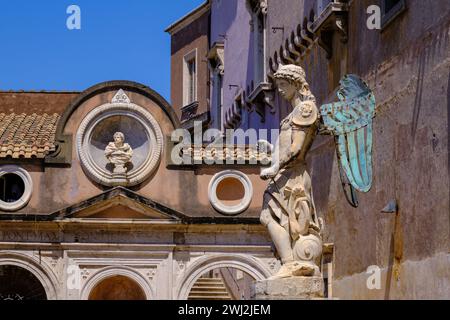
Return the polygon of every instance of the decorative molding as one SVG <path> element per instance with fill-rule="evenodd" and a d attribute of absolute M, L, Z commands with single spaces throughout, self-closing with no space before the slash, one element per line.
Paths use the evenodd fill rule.
<path fill-rule="evenodd" d="M 331 2 L 320 15 L 312 24 L 310 27 L 312 32 L 315 34 L 318 39 L 318 44 L 326 51 L 328 60 L 332 58 L 333 53 L 333 49 L 332 45 L 333 41 L 333 36 L 336 32 L 340 37 L 341 43 L 347 43 L 348 39 L 348 14 L 349 8 L 347 3 L 337 1 L 339 2 Z"/>
<path fill-rule="evenodd" d="M 251 182 L 247 175 L 239 171 L 233 170 L 227 170 L 216 174 L 211 180 L 208 189 L 208 194 L 209 200 L 214 209 L 220 213 L 226 215 L 237 215 L 248 209 L 251 203 L 253 196 L 253 187 Z M 241 183 L 244 188 L 245 192 L 244 197 L 238 205 L 233 206 L 229 206 L 225 205 L 218 199 L 217 194 L 217 189 L 220 183 L 224 180 L 230 178 L 237 179 Z"/>
<path fill-rule="evenodd" d="M 233 103 L 229 109 L 225 111 L 224 128 L 227 129 L 234 129 L 238 128 L 242 121 L 245 104 L 245 92 L 241 89 L 239 89 L 237 94 L 234 99 Z"/>
<path fill-rule="evenodd" d="M 267 15 L 268 11 L 268 0 L 247 0 L 248 2 L 248 4 L 251 10 L 256 13 L 262 13 L 263 15 Z"/>
<path fill-rule="evenodd" d="M 224 44 L 218 42 L 213 45 L 207 56 L 207 58 L 210 64 L 211 69 L 213 70 L 217 70 L 220 75 L 224 75 L 225 67 L 225 60 L 224 55 L 225 57 L 224 48 Z"/>
<path fill-rule="evenodd" d="M 151 300 L 155 297 L 155 293 L 146 278 L 134 269 L 130 267 L 118 266 L 111 266 L 102 269 L 95 273 L 84 285 L 81 290 L 80 296 L 81 300 L 88 300 L 91 292 L 96 286 L 104 280 L 111 277 L 116 276 L 123 276 L 135 281 L 146 295 L 147 300 Z"/>
<path fill-rule="evenodd" d="M 265 122 L 265 110 L 266 106 L 268 106 L 271 114 L 275 114 L 276 112 L 274 100 L 274 91 L 273 86 L 269 83 L 263 82 L 258 85 L 249 95 L 246 100 L 247 104 L 255 105 L 255 109 L 257 113 L 261 116 L 263 122 Z"/>
<path fill-rule="evenodd" d="M 187 122 L 196 117 L 199 105 L 199 102 L 197 101 L 194 102 L 181 108 L 182 115 L 181 117 L 181 121 L 182 125 Z"/>
<path fill-rule="evenodd" d="M 120 89 L 113 98 L 111 102 L 111 103 L 116 104 L 121 103 L 130 104 L 131 102 L 131 101 L 124 91 L 122 90 L 124 89 Z"/>
<path fill-rule="evenodd" d="M 175 128 L 179 128 L 180 124 L 178 116 L 173 108 L 160 94 L 143 84 L 130 81 L 116 80 L 114 81 L 108 81 L 97 84 L 85 90 L 77 96 L 73 102 L 66 108 L 57 124 L 56 132 L 55 136 L 56 150 L 45 157 L 45 164 L 52 165 L 72 165 L 73 155 L 72 153 L 75 148 L 71 147 L 76 140 L 72 133 L 66 134 L 67 125 L 75 112 L 79 109 L 84 107 L 86 102 L 99 95 L 122 89 L 127 92 L 131 92 L 144 97 L 154 102 L 159 109 L 165 114 Z"/>
<path fill-rule="evenodd" d="M 191 264 L 185 271 L 175 290 L 174 298 L 178 300 L 187 300 L 189 294 L 196 281 L 204 274 L 215 269 L 226 268 L 235 268 L 248 274 L 256 280 L 262 280 L 266 279 L 272 275 L 272 273 L 267 267 L 263 261 L 248 254 L 212 254 L 210 255 L 205 255 Z"/>
<path fill-rule="evenodd" d="M 116 101 L 130 101 L 123 91 L 119 90 L 112 102 L 103 105 L 96 108 L 87 115 L 82 122 L 77 132 L 77 149 L 80 162 L 87 175 L 96 182 L 106 186 L 116 186 L 113 178 L 111 172 L 99 166 L 92 157 L 89 149 L 91 136 L 93 131 L 97 124 L 106 119 L 113 116 L 118 116 L 131 117 L 140 123 L 146 130 L 147 137 L 150 142 L 150 151 L 144 162 L 139 167 L 131 169 L 127 174 L 127 180 L 121 184 L 125 183 L 125 186 L 133 186 L 141 183 L 147 179 L 157 168 L 161 159 L 163 140 L 163 135 L 158 123 L 151 113 L 139 106 L 130 102 L 113 102 Z"/>
<path fill-rule="evenodd" d="M 147 271 L 146 275 L 149 280 L 152 281 L 154 278 L 157 272 L 157 266 L 154 266 L 154 267 Z"/>
<path fill-rule="evenodd" d="M 33 189 L 33 182 L 31 177 L 29 173 L 25 170 L 20 167 L 13 165 L 8 165 L 6 166 L 0 166 L 0 177 L 1 177 L 7 174 L 14 174 L 20 177 L 24 184 L 24 192 L 20 199 L 14 202 L 8 203 L 10 202 L 5 202 L 0 200 L 0 210 L 3 211 L 10 212 L 17 211 L 21 209 L 27 205 L 31 198 Z"/>
<path fill-rule="evenodd" d="M 88 269 L 84 268 L 83 268 L 81 272 L 82 279 L 86 280 L 88 279 L 90 275 L 90 271 Z"/>
<path fill-rule="evenodd" d="M 207 0 L 204 4 L 201 5 L 197 8 L 169 26 L 165 31 L 171 35 L 175 34 L 180 31 L 184 28 L 188 26 L 195 21 L 201 17 L 210 10 L 211 6 L 211 0 Z"/>
<path fill-rule="evenodd" d="M 21 252 L 7 251 L 3 250 L 0 253 L 0 266 L 6 265 L 19 267 L 24 269 L 28 271 L 34 275 L 40 282 L 44 288 L 47 296 L 47 300 L 58 300 L 58 289 L 60 282 L 57 276 L 49 266 L 38 258 L 26 253 Z"/>
<path fill-rule="evenodd" d="M 301 65 L 306 57 L 314 46 L 318 45 L 326 51 L 327 58 L 331 59 L 333 52 L 332 43 L 334 32 L 339 35 L 342 43 L 348 42 L 348 19 L 349 3 L 342 1 L 336 0 L 329 3 L 327 7 L 321 12 L 318 18 L 314 19 L 313 10 L 309 17 L 304 18 L 303 23 L 299 23 L 296 29 L 291 31 L 291 33 L 282 45 L 273 54 L 269 59 L 269 68 L 267 76 L 273 82 L 273 76 L 280 66 L 288 64 Z"/>
<path fill-rule="evenodd" d="M 219 165 L 223 164 L 230 165 L 248 165 L 263 166 L 271 164 L 271 155 L 264 152 L 258 151 L 257 146 L 241 145 L 233 145 L 201 146 L 189 145 L 182 148 L 180 156 L 183 160 L 183 162 L 177 166 L 206 165 L 214 164 Z M 168 154 L 171 154 L 174 146 L 169 146 Z"/>
<path fill-rule="evenodd" d="M 203 128 L 209 124 L 211 118 L 209 110 L 205 112 L 197 114 L 182 122 L 181 127 L 181 128 L 189 131 L 193 131 L 196 125 L 200 122 Z"/>

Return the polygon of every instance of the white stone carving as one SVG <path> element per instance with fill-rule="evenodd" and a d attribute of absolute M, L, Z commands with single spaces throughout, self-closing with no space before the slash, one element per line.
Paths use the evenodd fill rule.
<path fill-rule="evenodd" d="M 114 165 L 113 173 L 113 177 L 120 176 L 116 178 L 122 177 L 126 180 L 126 174 L 128 170 L 126 165 L 131 162 L 133 151 L 131 147 L 128 143 L 125 143 L 125 135 L 119 131 L 114 134 L 114 142 L 109 143 L 105 150 L 105 155 L 109 162 Z"/>
<path fill-rule="evenodd" d="M 318 217 L 312 194 L 311 178 L 307 169 L 305 159 L 308 152 L 316 135 L 319 116 L 315 98 L 309 88 L 305 72 L 301 67 L 294 65 L 280 66 L 274 76 L 279 94 L 290 103 L 295 110 L 280 123 L 281 128 L 279 137 L 274 147 L 272 167 L 262 169 L 261 176 L 264 180 L 271 180 L 264 195 L 263 209 L 261 215 L 261 221 L 267 228 L 283 264 L 278 273 L 269 280 L 307 276 L 305 277 L 321 277 L 320 265 L 322 254 L 322 240 L 323 220 Z"/>
<path fill-rule="evenodd" d="M 81 275 L 84 280 L 87 280 L 90 275 L 90 271 L 88 269 L 84 268 L 81 272 Z"/>
<path fill-rule="evenodd" d="M 30 199 L 32 195 L 33 185 L 32 179 L 29 173 L 25 170 L 17 166 L 11 165 L 6 166 L 0 166 L 0 177 L 1 177 L 7 174 L 14 174 L 20 177 L 24 184 L 24 191 L 22 196 L 17 201 L 13 202 L 5 202 L 0 199 L 0 210 L 10 212 L 19 210 L 26 206 Z"/>
<path fill-rule="evenodd" d="M 152 269 L 148 271 L 147 270 L 146 276 L 147 276 L 149 280 L 153 280 L 153 279 L 155 276 L 157 272 L 156 267 Z"/>
<path fill-rule="evenodd" d="M 129 104 L 132 102 L 122 89 L 120 89 L 113 98 L 111 103 L 120 103 Z"/>
<path fill-rule="evenodd" d="M 106 186 L 133 186 L 141 183 L 147 179 L 158 167 L 161 159 L 163 140 L 163 134 L 155 118 L 144 108 L 130 102 L 123 90 L 119 91 L 111 102 L 96 108 L 87 115 L 79 127 L 77 134 L 77 149 L 79 158 L 83 168 L 87 175 L 96 182 Z M 126 178 L 117 179 L 113 174 L 119 174 L 120 172 L 114 172 L 99 164 L 98 158 L 95 158 L 90 151 L 93 132 L 97 125 L 106 120 L 115 116 L 119 116 L 130 119 L 143 128 L 145 132 L 149 147 L 148 154 L 143 155 L 142 161 L 137 165 L 133 159 L 134 167 L 126 172 Z M 130 142 L 130 148 L 136 149 Z M 128 134 L 127 140 L 130 138 Z M 120 171 L 120 167 L 116 169 Z M 126 159 L 122 157 L 122 160 Z"/>
<path fill-rule="evenodd" d="M 211 179 L 208 190 L 208 194 L 209 200 L 212 206 L 218 211 L 223 214 L 230 215 L 235 215 L 239 214 L 248 209 L 252 200 L 253 194 L 253 188 L 252 184 L 250 180 L 246 175 L 239 171 L 233 170 L 227 170 L 217 174 Z M 217 189 L 220 183 L 227 178 L 233 178 L 239 180 L 242 184 L 244 188 L 245 192 L 244 197 L 241 202 L 237 205 L 233 206 L 227 206 L 220 201 L 217 196 Z"/>

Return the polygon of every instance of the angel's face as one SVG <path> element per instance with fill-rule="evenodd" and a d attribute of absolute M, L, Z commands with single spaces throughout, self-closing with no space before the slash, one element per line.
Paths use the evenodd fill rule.
<path fill-rule="evenodd" d="M 296 86 L 291 83 L 287 80 L 283 79 L 278 79 L 277 82 L 278 91 L 282 97 L 289 101 L 293 99 L 297 90 Z"/>

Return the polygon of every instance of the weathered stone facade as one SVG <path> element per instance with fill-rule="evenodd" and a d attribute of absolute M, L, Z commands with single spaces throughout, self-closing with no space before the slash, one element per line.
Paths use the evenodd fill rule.
<path fill-rule="evenodd" d="M 295 63 L 303 67 L 318 105 L 334 101 L 339 81 L 345 74 L 354 73 L 363 78 L 373 90 L 377 101 L 376 117 L 374 121 L 374 181 L 370 193 L 358 195 L 359 205 L 356 209 L 348 203 L 342 188 L 334 139 L 325 135 L 317 138 L 307 158 L 318 215 L 325 220 L 323 272 L 327 282 L 327 295 L 340 299 L 450 299 L 450 71 L 450 3 L 444 0 L 428 1 L 395 1 L 399 10 L 381 30 L 368 30 L 366 9 L 374 3 L 383 7 L 384 0 L 334 1 L 338 14 L 318 11 L 317 0 L 276 0 L 258 1 L 236 0 L 211 0 L 169 28 L 172 38 L 172 107 L 151 89 L 136 83 L 114 81 L 100 84 L 80 93 L 50 93 L 0 92 L 0 116 L 27 114 L 23 119 L 37 123 L 20 132 L 21 117 L 0 128 L 0 177 L 25 171 L 24 186 L 32 195 L 12 211 L 0 203 L 0 266 L 15 266 L 26 270 L 41 282 L 47 299 L 89 299 L 99 284 L 113 277 L 125 277 L 137 284 L 145 299 L 187 299 L 196 281 L 207 272 L 222 268 L 235 268 L 258 280 L 263 280 L 276 273 L 280 266 L 265 228 L 258 223 L 266 182 L 260 180 L 261 158 L 254 164 L 211 166 L 206 164 L 204 148 L 189 150 L 191 157 L 200 159 L 200 164 L 177 166 L 169 158 L 174 145 L 169 136 L 179 127 L 192 128 L 192 120 L 201 120 L 204 126 L 240 129 L 274 129 L 292 111 L 274 89 L 272 78 L 276 66 Z M 120 89 L 128 97 L 111 117 L 140 119 L 138 114 L 121 112 L 130 102 L 151 113 L 162 133 L 162 152 L 152 173 L 137 185 L 112 187 L 93 179 L 85 172 L 76 139 L 82 123 L 90 113 L 95 127 L 103 118 L 94 111 L 112 101 Z M 184 103 L 186 57 L 196 49 L 196 102 L 190 105 Z M 212 73 L 222 71 L 221 127 L 214 123 L 217 106 Z M 45 125 L 43 114 L 57 114 L 58 124 L 52 137 L 39 136 L 39 129 Z M 251 146 L 244 146 L 242 156 L 235 145 L 219 150 L 225 158 L 251 157 Z M 371 265 L 381 269 L 381 287 L 371 291 L 367 285 Z M 256 80 L 257 54 L 254 44 L 263 45 L 265 77 Z M 104 151 L 106 141 L 88 140 L 88 152 Z M 110 130 L 123 132 L 131 129 L 116 119 L 118 124 Z M 54 145 L 37 156 L 32 153 L 47 143 Z M 275 289 L 280 296 L 289 297 L 289 290 Z M 147 146 L 145 142 L 130 146 L 136 151 Z M 218 70 L 212 60 L 224 64 Z M 263 38 L 255 36 L 255 32 L 262 32 Z M 225 176 L 235 180 L 220 180 Z"/>
<path fill-rule="evenodd" d="M 143 290 L 146 299 L 187 299 L 191 289 L 198 279 L 211 270 L 223 268 L 235 268 L 250 275 L 254 279 L 263 279 L 275 272 L 279 266 L 274 256 L 269 239 L 258 219 L 262 195 L 251 192 L 244 195 L 246 204 L 240 211 L 232 215 L 223 214 L 215 209 L 210 201 L 208 186 L 220 170 L 207 168 L 196 170 L 181 170 L 169 168 L 171 132 L 181 124 L 171 107 L 158 94 L 140 84 L 116 81 L 100 84 L 78 94 L 59 116 L 58 124 L 50 138 L 45 136 L 33 140 L 33 133 L 38 129 L 30 129 L 16 139 L 33 149 L 37 140 L 43 143 L 49 139 L 55 143 L 55 148 L 42 157 L 32 156 L 13 157 L 5 153 L 0 162 L 0 178 L 12 174 L 26 173 L 25 188 L 30 197 L 24 200 L 25 194 L 15 202 L 21 204 L 8 211 L 9 189 L 18 186 L 8 179 L 2 180 L 0 223 L 0 255 L 1 277 L 13 267 L 26 270 L 41 282 L 47 299 L 86 299 L 101 296 L 96 287 L 114 278 L 119 286 L 123 277 L 132 281 Z M 107 175 L 103 180 L 96 180 L 88 174 L 83 162 L 87 155 L 95 160 L 91 165 L 103 170 L 111 170 L 103 152 L 111 139 L 110 132 L 124 131 L 133 151 L 131 174 L 150 159 L 156 165 L 150 173 L 142 176 L 144 180 L 136 185 L 112 187 Z M 235 166 L 241 176 L 231 173 L 231 179 L 245 178 L 252 190 L 264 188 L 256 166 Z M 221 186 L 217 186 L 217 201 L 222 201 L 226 211 L 228 205 L 227 201 L 242 201 L 228 192 Z M 150 134 L 144 141 L 136 140 L 138 124 L 142 126 L 141 131 L 162 130 L 158 137 Z M 1 135 L 15 136 L 14 132 L 21 132 L 19 124 L 4 127 Z M 140 153 L 139 149 L 148 144 L 154 147 L 160 144 L 162 153 Z M 86 125 L 86 149 L 76 142 L 82 125 Z M 9 95 L 21 96 L 30 94 L 13 92 Z M 221 197 L 219 192 L 225 192 L 226 201 Z M 35 121 L 30 128 L 40 128 Z M 238 179 L 231 186 L 239 186 Z"/>
<path fill-rule="evenodd" d="M 268 0 L 265 15 L 265 65 L 269 80 L 280 64 L 297 63 L 305 69 L 309 83 L 319 105 L 337 100 L 335 94 L 340 79 L 346 74 L 354 73 L 362 77 L 373 90 L 377 100 L 376 117 L 374 121 L 374 181 L 371 191 L 366 194 L 358 194 L 359 208 L 348 205 L 341 183 L 333 138 L 324 136 L 319 138 L 312 148 L 308 162 L 311 168 L 315 200 L 319 213 L 326 221 L 325 242 L 334 243 L 333 282 L 333 296 L 338 298 L 363 299 L 450 298 L 449 272 L 450 213 L 449 116 L 449 58 L 450 6 L 447 1 L 334 1 L 339 15 L 330 12 L 326 6 L 330 1 L 322 1 L 323 5 L 320 9 L 316 0 Z M 252 15 L 249 9 L 256 1 L 211 1 L 211 42 L 224 41 L 224 51 L 223 109 L 236 113 L 236 95 L 243 95 L 243 108 L 237 111 L 239 120 L 234 128 L 278 128 L 280 120 L 290 113 L 290 108 L 273 90 L 273 99 L 263 109 L 253 101 L 252 88 L 254 61 L 252 42 Z M 392 12 L 382 12 L 382 30 L 370 30 L 367 26 L 369 6 L 376 4 L 383 10 L 393 4 Z M 366 283 L 369 276 L 366 272 L 371 265 L 382 269 L 381 290 L 368 290 Z M 389 213 L 383 212 L 389 203 L 394 204 L 399 210 Z"/>
<path fill-rule="evenodd" d="M 310 158 L 317 206 L 324 218 L 327 229 L 325 241 L 335 243 L 333 295 L 340 298 L 359 299 L 403 299 L 450 298 L 449 250 L 450 238 L 449 204 L 450 198 L 449 162 L 449 99 L 450 5 L 445 1 L 429 2 L 407 1 L 407 9 L 382 31 L 367 29 L 365 11 L 372 1 L 354 1 L 350 4 L 348 18 L 348 44 L 343 44 L 334 39 L 335 44 L 332 59 L 327 61 L 323 51 L 316 44 L 303 63 L 310 77 L 312 89 L 322 103 L 335 100 L 334 93 L 336 81 L 346 73 L 354 73 L 362 76 L 374 91 L 377 101 L 377 115 L 374 122 L 374 182 L 371 192 L 360 196 L 360 207 L 355 209 L 349 206 L 342 191 L 333 139 L 325 138 L 314 146 Z M 383 269 L 382 285 L 380 290 L 368 290 L 366 284 L 367 278 L 366 269 L 373 264 Z M 290 31 L 289 19 L 295 27 L 295 18 L 286 16 L 281 6 L 269 6 L 275 17 L 282 14 L 285 27 Z M 397 200 L 398 213 L 381 212 L 391 200 Z M 310 12 L 313 1 L 305 1 L 303 15 Z M 283 1 L 294 6 L 295 1 Z"/>

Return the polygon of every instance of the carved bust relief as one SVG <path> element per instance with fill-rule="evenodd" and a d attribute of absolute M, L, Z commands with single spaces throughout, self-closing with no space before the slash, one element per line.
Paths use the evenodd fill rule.
<path fill-rule="evenodd" d="M 132 154 L 133 156 L 133 151 L 129 144 L 125 142 L 125 135 L 120 132 L 116 132 L 113 137 L 115 141 L 109 143 L 105 150 L 105 155 L 109 162 L 114 165 L 113 174 L 125 174 L 127 171 L 126 165 L 131 162 Z"/>
<path fill-rule="evenodd" d="M 163 136 L 160 128 L 157 122 L 149 112 L 140 106 L 133 104 L 122 89 L 115 96 L 112 102 L 98 107 L 89 113 L 80 125 L 77 135 L 77 145 L 78 153 L 83 169 L 90 178 L 96 182 L 106 186 L 132 186 L 141 183 L 149 177 L 159 165 L 162 150 Z"/>

